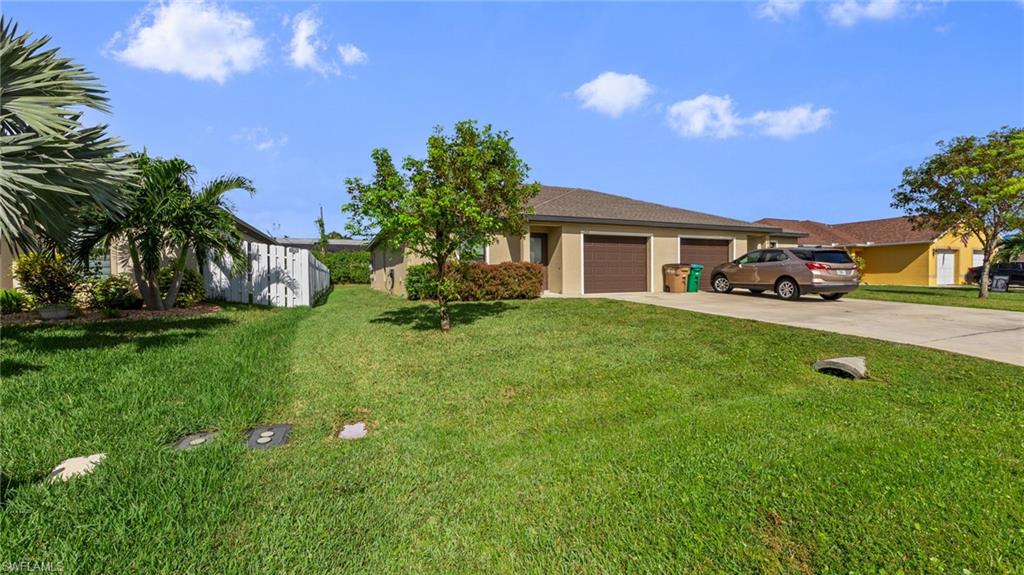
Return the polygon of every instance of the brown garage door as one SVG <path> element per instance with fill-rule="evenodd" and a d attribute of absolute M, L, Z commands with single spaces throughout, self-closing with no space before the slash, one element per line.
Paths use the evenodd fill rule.
<path fill-rule="evenodd" d="M 647 278 L 648 272 L 647 245 L 648 237 L 584 235 L 584 293 L 602 293 L 647 291 Z"/>
<path fill-rule="evenodd" d="M 699 263 L 704 265 L 701 281 L 701 289 L 707 290 L 711 289 L 710 283 L 711 279 L 710 274 L 713 267 L 730 260 L 729 246 L 730 242 L 726 240 L 710 240 L 682 238 L 680 242 L 680 263 Z"/>

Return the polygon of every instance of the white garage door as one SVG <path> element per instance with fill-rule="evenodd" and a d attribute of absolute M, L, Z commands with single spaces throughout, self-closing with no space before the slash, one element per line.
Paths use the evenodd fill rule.
<path fill-rule="evenodd" d="M 955 283 L 955 251 L 938 250 L 935 252 L 936 262 L 936 283 L 939 285 L 950 285 Z"/>

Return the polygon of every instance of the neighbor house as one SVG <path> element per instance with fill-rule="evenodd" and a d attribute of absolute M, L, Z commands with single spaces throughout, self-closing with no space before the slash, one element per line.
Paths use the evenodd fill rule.
<path fill-rule="evenodd" d="M 98 276 L 104 277 L 115 275 L 131 273 L 132 269 L 127 250 L 122 246 L 116 243 L 104 253 L 99 253 L 90 260 L 90 268 L 95 271 Z M 12 251 L 6 242 L 0 241 L 0 289 L 9 289 L 15 287 L 16 281 L 13 277 L 12 269 L 14 260 L 18 255 Z M 237 229 L 243 241 L 272 244 L 276 242 L 274 238 L 234 215 Z M 189 264 L 194 267 L 198 267 L 194 260 L 191 256 Z"/>
<path fill-rule="evenodd" d="M 802 246 L 831 246 L 842 247 L 863 260 L 862 280 L 868 284 L 912 285 L 927 286 L 962 284 L 968 268 L 982 265 L 983 255 L 981 242 L 972 235 L 936 229 L 915 229 L 907 216 L 836 224 L 829 224 L 808 220 L 765 218 L 755 222 L 762 225 L 779 227 L 790 232 L 801 232 L 805 234 L 795 242 Z M 770 239 L 781 245 L 789 245 L 792 236 L 774 236 Z"/>
<path fill-rule="evenodd" d="M 619 292 L 663 291 L 662 265 L 672 263 L 701 263 L 709 273 L 712 267 L 735 258 L 749 250 L 765 247 L 776 237 L 794 243 L 803 233 L 784 230 L 776 226 L 749 222 L 631 199 L 626 197 L 577 188 L 543 186 L 539 194 L 529 202 L 533 212 L 528 216 L 528 229 L 524 235 L 498 236 L 479 258 L 488 263 L 529 261 L 545 265 L 545 291 L 568 295 Z M 400 294 L 404 293 L 407 266 L 424 261 L 406 250 L 389 248 L 378 236 L 370 243 L 373 288 Z M 709 288 L 709 274 L 703 274 L 702 288 Z"/>

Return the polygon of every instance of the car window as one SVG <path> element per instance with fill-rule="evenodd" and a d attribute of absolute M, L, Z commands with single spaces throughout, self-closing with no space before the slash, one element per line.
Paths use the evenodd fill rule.
<path fill-rule="evenodd" d="M 761 262 L 766 263 L 779 262 L 786 261 L 789 257 L 781 250 L 765 250 L 761 259 Z"/>
<path fill-rule="evenodd" d="M 762 251 L 758 250 L 746 254 L 737 259 L 735 263 L 740 264 L 750 264 L 755 263 L 761 258 Z"/>
<path fill-rule="evenodd" d="M 853 260 L 845 250 L 791 250 L 791 252 L 799 258 L 806 261 L 812 261 L 826 263 L 835 263 L 840 264 L 853 263 Z"/>

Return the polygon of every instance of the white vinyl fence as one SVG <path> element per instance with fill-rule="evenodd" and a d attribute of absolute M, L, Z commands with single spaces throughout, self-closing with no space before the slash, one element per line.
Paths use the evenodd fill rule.
<path fill-rule="evenodd" d="M 330 289 L 330 271 L 306 249 L 242 241 L 242 249 L 248 256 L 247 269 L 236 276 L 231 271 L 233 260 L 227 255 L 216 261 L 209 257 L 204 263 L 202 272 L 208 297 L 234 302 L 250 303 L 283 307 L 310 306 L 317 302 L 322 295 Z"/>

